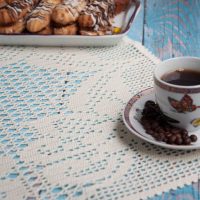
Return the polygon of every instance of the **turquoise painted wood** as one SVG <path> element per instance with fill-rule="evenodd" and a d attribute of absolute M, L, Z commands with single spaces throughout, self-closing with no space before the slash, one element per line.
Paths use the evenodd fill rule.
<path fill-rule="evenodd" d="M 129 37 L 142 43 L 146 47 L 153 53 L 162 60 L 173 57 L 190 55 L 188 56 L 195 56 L 200 57 L 200 0 L 141 0 L 141 10 L 133 24 L 129 33 Z M 147 200 L 200 200 L 200 180 L 199 182 L 176 189 L 175 188 L 167 192 L 149 199 Z"/>
<path fill-rule="evenodd" d="M 156 55 L 162 59 L 185 55 L 196 56 L 200 56 L 200 23 L 199 19 L 200 15 L 200 0 L 142 0 L 142 11 L 133 25 L 131 30 L 129 34 L 130 37 L 137 40 L 141 42 L 151 51 Z M 137 35 L 142 33 L 142 37 Z"/>
<path fill-rule="evenodd" d="M 135 20 L 134 21 L 128 34 L 129 37 L 133 39 L 142 43 L 143 39 L 143 32 L 144 16 L 144 4 L 143 0 L 141 1 L 141 5 L 138 15 L 137 15 Z"/>

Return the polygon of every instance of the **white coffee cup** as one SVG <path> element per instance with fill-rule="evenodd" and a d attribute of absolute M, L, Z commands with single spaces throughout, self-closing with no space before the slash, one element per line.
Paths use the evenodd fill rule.
<path fill-rule="evenodd" d="M 168 83 L 162 80 L 163 75 L 167 74 L 180 69 L 184 70 L 186 69 L 200 72 L 200 58 L 190 57 L 179 57 L 173 58 L 159 63 L 154 72 L 154 84 L 156 100 L 160 108 L 165 115 L 172 119 L 171 123 L 175 126 L 183 128 L 189 131 L 197 131 L 200 127 L 200 85 L 188 86 L 177 85 Z"/>

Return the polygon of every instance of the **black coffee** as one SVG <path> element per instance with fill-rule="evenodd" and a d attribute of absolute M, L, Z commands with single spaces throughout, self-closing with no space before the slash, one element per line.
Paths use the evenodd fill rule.
<path fill-rule="evenodd" d="M 189 86 L 200 85 L 200 71 L 197 71 L 185 69 L 181 69 L 168 73 L 165 74 L 160 78 L 164 81 L 168 83 L 176 85 Z"/>

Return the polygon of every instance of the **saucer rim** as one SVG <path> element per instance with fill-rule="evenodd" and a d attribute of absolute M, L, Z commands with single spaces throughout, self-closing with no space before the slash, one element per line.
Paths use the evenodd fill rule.
<path fill-rule="evenodd" d="M 137 101 L 141 100 L 141 98 L 147 95 L 149 95 L 149 93 L 147 94 L 145 93 L 152 91 L 154 94 L 155 92 L 153 87 L 149 87 L 151 88 L 147 88 L 143 90 L 142 90 L 134 95 L 127 103 L 123 111 L 123 116 L 122 114 L 123 120 L 123 121 L 125 125 L 131 133 L 143 140 L 147 142 L 155 145 L 158 146 L 165 148 L 179 150 L 189 150 L 200 149 L 200 143 L 197 147 L 197 145 L 173 145 L 167 144 L 163 142 L 157 141 L 153 138 L 152 139 L 145 137 L 142 133 L 137 131 L 130 122 L 129 118 L 129 114 L 131 109 L 135 104 Z M 128 123 L 127 121 L 128 118 Z"/>

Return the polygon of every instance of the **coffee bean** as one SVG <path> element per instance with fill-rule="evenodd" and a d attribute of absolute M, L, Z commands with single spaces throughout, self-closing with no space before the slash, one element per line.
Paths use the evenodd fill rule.
<path fill-rule="evenodd" d="M 191 140 L 188 136 L 187 138 L 184 138 L 183 143 L 186 145 L 190 145 L 191 144 Z"/>
<path fill-rule="evenodd" d="M 155 131 L 155 132 L 159 133 L 160 131 L 160 127 L 159 126 L 154 129 Z"/>
<path fill-rule="evenodd" d="M 171 129 L 167 126 L 165 126 L 164 129 L 166 132 L 169 132 L 170 130 Z"/>
<path fill-rule="evenodd" d="M 140 121 L 142 122 L 140 123 L 145 123 L 149 121 L 145 118 L 147 117 L 142 116 Z"/>
<path fill-rule="evenodd" d="M 147 130 L 151 129 L 151 125 L 148 123 L 147 122 L 144 126 L 145 129 Z"/>
<path fill-rule="evenodd" d="M 169 144 L 174 144 L 176 140 L 176 136 L 175 135 L 171 135 L 168 139 Z"/>
<path fill-rule="evenodd" d="M 182 131 L 183 136 L 184 135 L 188 135 L 188 131 L 184 129 Z"/>
<path fill-rule="evenodd" d="M 182 137 L 183 139 L 187 139 L 189 136 L 184 134 L 183 136 L 182 134 Z"/>
<path fill-rule="evenodd" d="M 159 135 L 158 136 L 154 138 L 158 141 L 162 141 L 163 138 Z"/>
<path fill-rule="evenodd" d="M 176 128 L 174 128 L 170 131 L 174 134 L 176 134 L 180 132 L 180 130 Z"/>
<path fill-rule="evenodd" d="M 155 133 L 151 130 L 150 129 L 149 134 L 153 135 Z"/>
<path fill-rule="evenodd" d="M 142 112 L 142 115 L 144 115 L 148 114 L 148 109 L 146 108 L 144 108 Z"/>
<path fill-rule="evenodd" d="M 155 138 L 156 138 L 160 135 L 156 132 L 155 132 L 151 135 Z"/>
<path fill-rule="evenodd" d="M 164 141 L 165 139 L 165 137 L 164 133 L 160 132 L 162 133 L 159 133 L 160 139 L 160 141 Z"/>
<path fill-rule="evenodd" d="M 148 134 L 152 135 L 154 133 L 151 129 L 147 129 L 146 132 Z"/>
<path fill-rule="evenodd" d="M 154 121 L 151 126 L 153 130 L 154 129 L 155 129 L 159 127 L 159 123 L 156 121 Z"/>
<path fill-rule="evenodd" d="M 165 135 L 168 139 L 169 138 L 173 135 L 169 132 L 166 132 Z"/>
<path fill-rule="evenodd" d="M 144 121 L 141 122 L 141 123 L 144 127 L 148 126 L 149 122 L 148 122 L 144 120 Z"/>
<path fill-rule="evenodd" d="M 186 134 L 182 135 L 182 139 L 188 138 L 188 135 L 184 135 Z"/>
<path fill-rule="evenodd" d="M 190 138 L 192 142 L 196 142 L 197 140 L 197 136 L 195 135 L 191 135 Z"/>
<path fill-rule="evenodd" d="M 183 144 L 183 139 L 180 137 L 176 137 L 175 144 L 179 145 Z"/>
<path fill-rule="evenodd" d="M 165 137 L 163 140 L 163 142 L 167 143 L 168 139 Z"/>
<path fill-rule="evenodd" d="M 148 100 L 145 104 L 145 107 L 149 107 L 157 105 L 155 103 L 155 102 L 149 100 L 149 102 Z"/>
<path fill-rule="evenodd" d="M 144 108 L 142 112 L 141 123 L 147 134 L 148 134 L 155 138 L 156 140 L 165 142 L 171 144 L 182 145 L 182 144 L 186 145 L 190 145 L 192 141 L 193 142 L 197 142 L 197 136 L 193 135 L 189 136 L 187 130 L 179 128 L 176 127 L 168 123 L 169 119 L 165 117 L 162 113 L 159 107 L 155 102 L 151 101 L 147 101 Z"/>
<path fill-rule="evenodd" d="M 175 134 L 177 138 L 182 138 L 182 135 L 179 133 L 177 133 Z"/>
<path fill-rule="evenodd" d="M 164 133 L 164 129 L 160 127 L 159 126 L 158 132 L 160 133 Z"/>
<path fill-rule="evenodd" d="M 157 111 L 159 113 L 161 113 L 161 111 L 158 105 L 156 103 L 154 108 L 156 112 Z"/>

